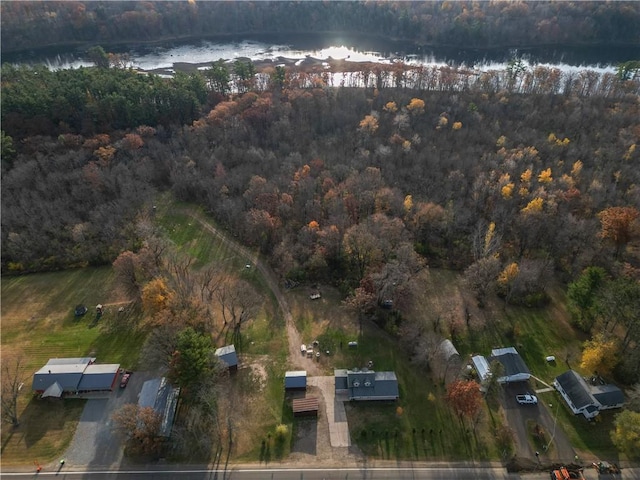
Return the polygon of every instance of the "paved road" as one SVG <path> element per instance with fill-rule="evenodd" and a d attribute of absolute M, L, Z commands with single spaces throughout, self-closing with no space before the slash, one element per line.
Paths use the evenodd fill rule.
<path fill-rule="evenodd" d="M 24 478 L 49 477 L 64 480 L 80 480 L 84 479 L 99 480 L 169 480 L 173 479 L 184 480 L 359 480 L 450 480 L 540 480 L 549 478 L 549 473 L 529 474 L 508 474 L 502 468 L 444 467 L 440 466 L 430 467 L 414 467 L 382 468 L 363 466 L 359 468 L 321 469 L 236 469 L 225 471 L 221 470 L 193 469 L 109 471 L 85 471 L 67 472 L 64 468 L 59 472 L 41 472 L 37 476 L 33 472 L 25 473 L 2 473 L 2 478 Z M 615 478 L 623 480 L 640 480 L 640 468 L 623 470 L 621 475 Z M 586 472 L 588 480 L 594 480 L 599 478 L 590 470 Z"/>

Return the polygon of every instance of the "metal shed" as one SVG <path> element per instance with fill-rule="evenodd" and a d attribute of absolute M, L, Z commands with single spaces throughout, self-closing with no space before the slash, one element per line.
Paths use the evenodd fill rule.
<path fill-rule="evenodd" d="M 289 371 L 285 373 L 285 390 L 306 390 L 307 382 L 307 371 Z"/>

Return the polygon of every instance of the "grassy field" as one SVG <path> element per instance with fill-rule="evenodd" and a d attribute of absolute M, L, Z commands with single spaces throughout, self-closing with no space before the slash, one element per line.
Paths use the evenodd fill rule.
<path fill-rule="evenodd" d="M 120 314 L 118 309 L 129 304 L 115 289 L 112 268 L 104 267 L 2 278 L 2 362 L 18 357 L 22 360 L 21 378 L 24 383 L 19 400 L 19 416 L 21 423 L 18 429 L 2 428 L 2 464 L 31 463 L 35 458 L 42 463 L 52 459 L 64 449 L 71 439 L 84 404 L 83 400 L 44 401 L 34 398 L 31 393 L 31 375 L 52 357 L 67 357 L 96 356 L 99 363 L 119 363 L 128 369 L 136 366 L 138 349 L 144 337 L 133 326 L 136 313 L 129 309 Z M 74 306 L 81 303 L 86 304 L 90 311 L 83 317 L 74 318 Z M 102 303 L 106 310 L 102 318 L 96 322 L 94 306 Z"/>

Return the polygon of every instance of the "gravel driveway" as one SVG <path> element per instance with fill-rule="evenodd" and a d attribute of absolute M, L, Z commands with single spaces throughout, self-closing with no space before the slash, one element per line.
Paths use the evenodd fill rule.
<path fill-rule="evenodd" d="M 131 377 L 129 383 L 125 389 L 119 389 L 119 381 L 114 391 L 107 394 L 98 394 L 88 398 L 73 439 L 65 454 L 66 463 L 71 466 L 107 467 L 120 465 L 123 461 L 123 446 L 121 440 L 112 433 L 111 415 L 122 406 L 127 403 L 137 403 L 143 382 L 153 377 L 151 374 L 143 372 L 134 372 Z"/>

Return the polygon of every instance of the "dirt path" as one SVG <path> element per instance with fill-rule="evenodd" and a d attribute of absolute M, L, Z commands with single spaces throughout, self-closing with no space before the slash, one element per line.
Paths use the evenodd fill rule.
<path fill-rule="evenodd" d="M 288 356 L 288 362 L 293 369 L 306 370 L 309 376 L 323 375 L 321 370 L 313 361 L 309 361 L 302 356 L 300 350 L 300 346 L 302 342 L 301 336 L 296 327 L 287 301 L 280 288 L 280 283 L 270 266 L 263 261 L 257 253 L 250 250 L 224 234 L 196 212 L 186 209 L 185 213 L 197 221 L 209 232 L 233 251 L 239 255 L 245 258 L 254 265 L 263 276 L 269 288 L 277 300 L 279 306 L 284 318 L 287 332 L 288 344 L 289 351 Z"/>

